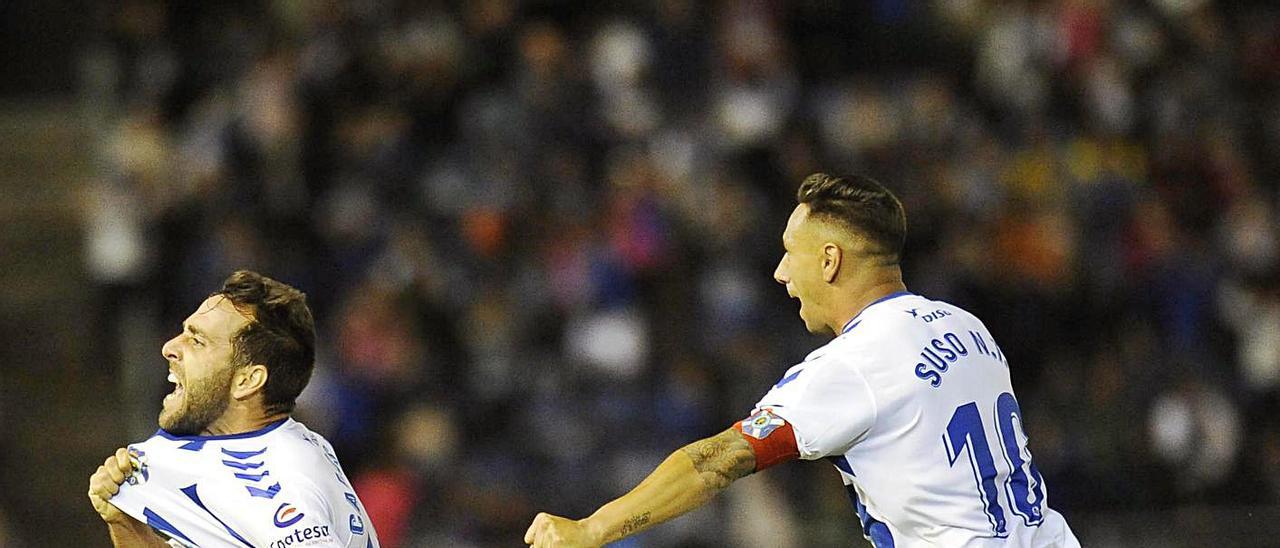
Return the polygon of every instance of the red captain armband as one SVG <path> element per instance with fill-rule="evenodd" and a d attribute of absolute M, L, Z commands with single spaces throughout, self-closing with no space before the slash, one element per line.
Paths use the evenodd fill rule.
<path fill-rule="evenodd" d="M 756 463 L 755 471 L 760 471 L 781 463 L 794 460 L 800 456 L 792 426 L 781 417 L 774 414 L 768 408 L 756 410 L 750 417 L 734 424 L 733 428 L 740 433 L 753 449 Z"/>

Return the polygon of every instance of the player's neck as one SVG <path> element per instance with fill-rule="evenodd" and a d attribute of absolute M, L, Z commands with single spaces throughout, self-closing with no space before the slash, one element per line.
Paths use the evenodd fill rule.
<path fill-rule="evenodd" d="M 844 293 L 844 301 L 838 308 L 829 327 L 834 335 L 839 336 L 848 323 L 866 308 L 877 301 L 895 293 L 906 291 L 906 287 L 899 274 L 898 276 L 887 276 L 862 286 L 857 290 Z"/>
<path fill-rule="evenodd" d="M 203 431 L 201 435 L 211 435 L 215 436 L 241 434 L 259 430 L 275 422 L 288 417 L 288 413 L 267 414 L 262 412 L 251 413 L 229 408 L 221 417 L 213 422 Z"/>

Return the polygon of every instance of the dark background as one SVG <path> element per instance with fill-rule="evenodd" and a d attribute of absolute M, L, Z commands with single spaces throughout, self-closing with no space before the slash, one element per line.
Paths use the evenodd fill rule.
<path fill-rule="evenodd" d="M 512 546 L 539 509 L 578 517 L 634 485 L 671 450 L 740 419 L 782 372 L 825 340 L 805 334 L 795 308 L 771 278 L 795 187 L 811 171 L 869 173 L 903 197 L 911 224 L 904 271 L 912 291 L 965 307 L 983 318 L 1009 357 L 1032 448 L 1056 507 L 1087 546 L 1265 546 L 1275 535 L 1280 476 L 1280 288 L 1277 210 L 1280 140 L 1280 12 L 1268 2 L 992 1 L 950 2 L 509 2 L 6 2 L 0 5 L 0 288 L 0 546 L 106 545 L 105 532 L 84 497 L 86 478 L 111 449 L 150 434 L 166 384 L 158 347 L 234 268 L 253 268 L 306 290 L 320 323 L 321 356 L 297 417 L 332 440 L 387 546 Z M 798 463 L 744 480 L 708 508 L 623 544 L 630 546 L 845 546 L 864 542 L 835 474 L 823 463 Z"/>

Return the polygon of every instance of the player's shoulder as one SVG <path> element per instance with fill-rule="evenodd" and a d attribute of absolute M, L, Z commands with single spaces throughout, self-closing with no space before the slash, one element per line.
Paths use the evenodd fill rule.
<path fill-rule="evenodd" d="M 338 464 L 331 445 L 321 435 L 292 419 L 288 420 L 270 436 L 265 437 L 257 450 L 263 451 L 260 460 L 264 466 L 253 470 L 259 473 L 268 472 L 273 479 L 271 485 L 279 489 L 282 496 L 287 494 L 294 503 L 300 504 L 305 500 L 323 500 L 330 505 L 335 501 L 329 500 L 333 482 L 339 481 L 335 475 Z"/>
<path fill-rule="evenodd" d="M 330 444 L 324 437 L 308 428 L 302 423 L 290 418 L 275 433 L 269 441 L 269 449 L 275 452 L 273 460 L 290 463 L 291 470 L 301 475 L 306 475 L 318 469 L 325 469 L 336 464 L 336 457 Z"/>
<path fill-rule="evenodd" d="M 857 362 L 874 361 L 883 354 L 894 355 L 903 348 L 915 345 L 920 340 L 927 340 L 935 335 L 936 329 L 945 329 L 958 322 L 973 326 L 981 326 L 981 321 L 957 305 L 908 292 L 899 292 L 884 297 L 868 305 L 846 324 L 842 332 L 827 344 L 811 353 L 807 359 L 843 362 Z"/>
<path fill-rule="evenodd" d="M 931 325 L 960 321 L 981 323 L 978 319 L 963 308 L 945 301 L 931 299 L 925 296 L 907 292 L 900 292 L 892 294 L 874 302 L 866 307 L 845 327 L 844 332 L 836 339 L 844 344 L 855 344 L 860 341 L 874 340 L 882 345 L 885 337 L 908 336 L 917 331 L 928 331 Z"/>
<path fill-rule="evenodd" d="M 891 326 L 908 323 L 934 304 L 945 304 L 921 295 L 904 291 L 891 294 L 874 301 L 858 313 L 846 328 L 845 333 L 854 335 Z"/>
<path fill-rule="evenodd" d="M 878 299 L 865 307 L 846 323 L 842 330 L 826 347 L 832 349 L 855 346 L 870 342 L 882 344 L 885 336 L 903 333 L 910 330 L 912 319 L 918 316 L 921 310 L 929 308 L 933 301 L 923 296 L 903 291 L 891 294 Z"/>
<path fill-rule="evenodd" d="M 271 441 L 284 445 L 295 445 L 301 449 L 329 447 L 327 441 L 317 433 L 311 430 L 302 423 L 292 418 L 287 418 L 275 433 L 277 437 Z"/>

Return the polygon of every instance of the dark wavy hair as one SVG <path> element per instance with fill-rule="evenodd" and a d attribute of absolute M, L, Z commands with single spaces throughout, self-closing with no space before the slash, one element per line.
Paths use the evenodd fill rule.
<path fill-rule="evenodd" d="M 894 194 L 875 180 L 862 175 L 834 176 L 823 173 L 814 173 L 804 179 L 797 192 L 797 202 L 809 205 L 809 215 L 840 226 L 864 238 L 871 243 L 873 254 L 884 258 L 887 263 L 896 264 L 900 261 L 906 234 L 906 219 L 902 204 Z"/>
<path fill-rule="evenodd" d="M 233 273 L 225 280 L 222 288 L 213 295 L 226 297 L 243 314 L 250 318 L 250 322 L 232 337 L 233 351 L 232 365 L 237 368 L 259 363 L 267 368 L 268 376 L 264 391 L 264 403 L 268 413 L 290 412 L 295 408 L 296 399 L 308 383 L 314 368 L 315 350 L 315 333 L 314 320 L 304 293 L 290 286 L 252 271 L 242 270 Z"/>

